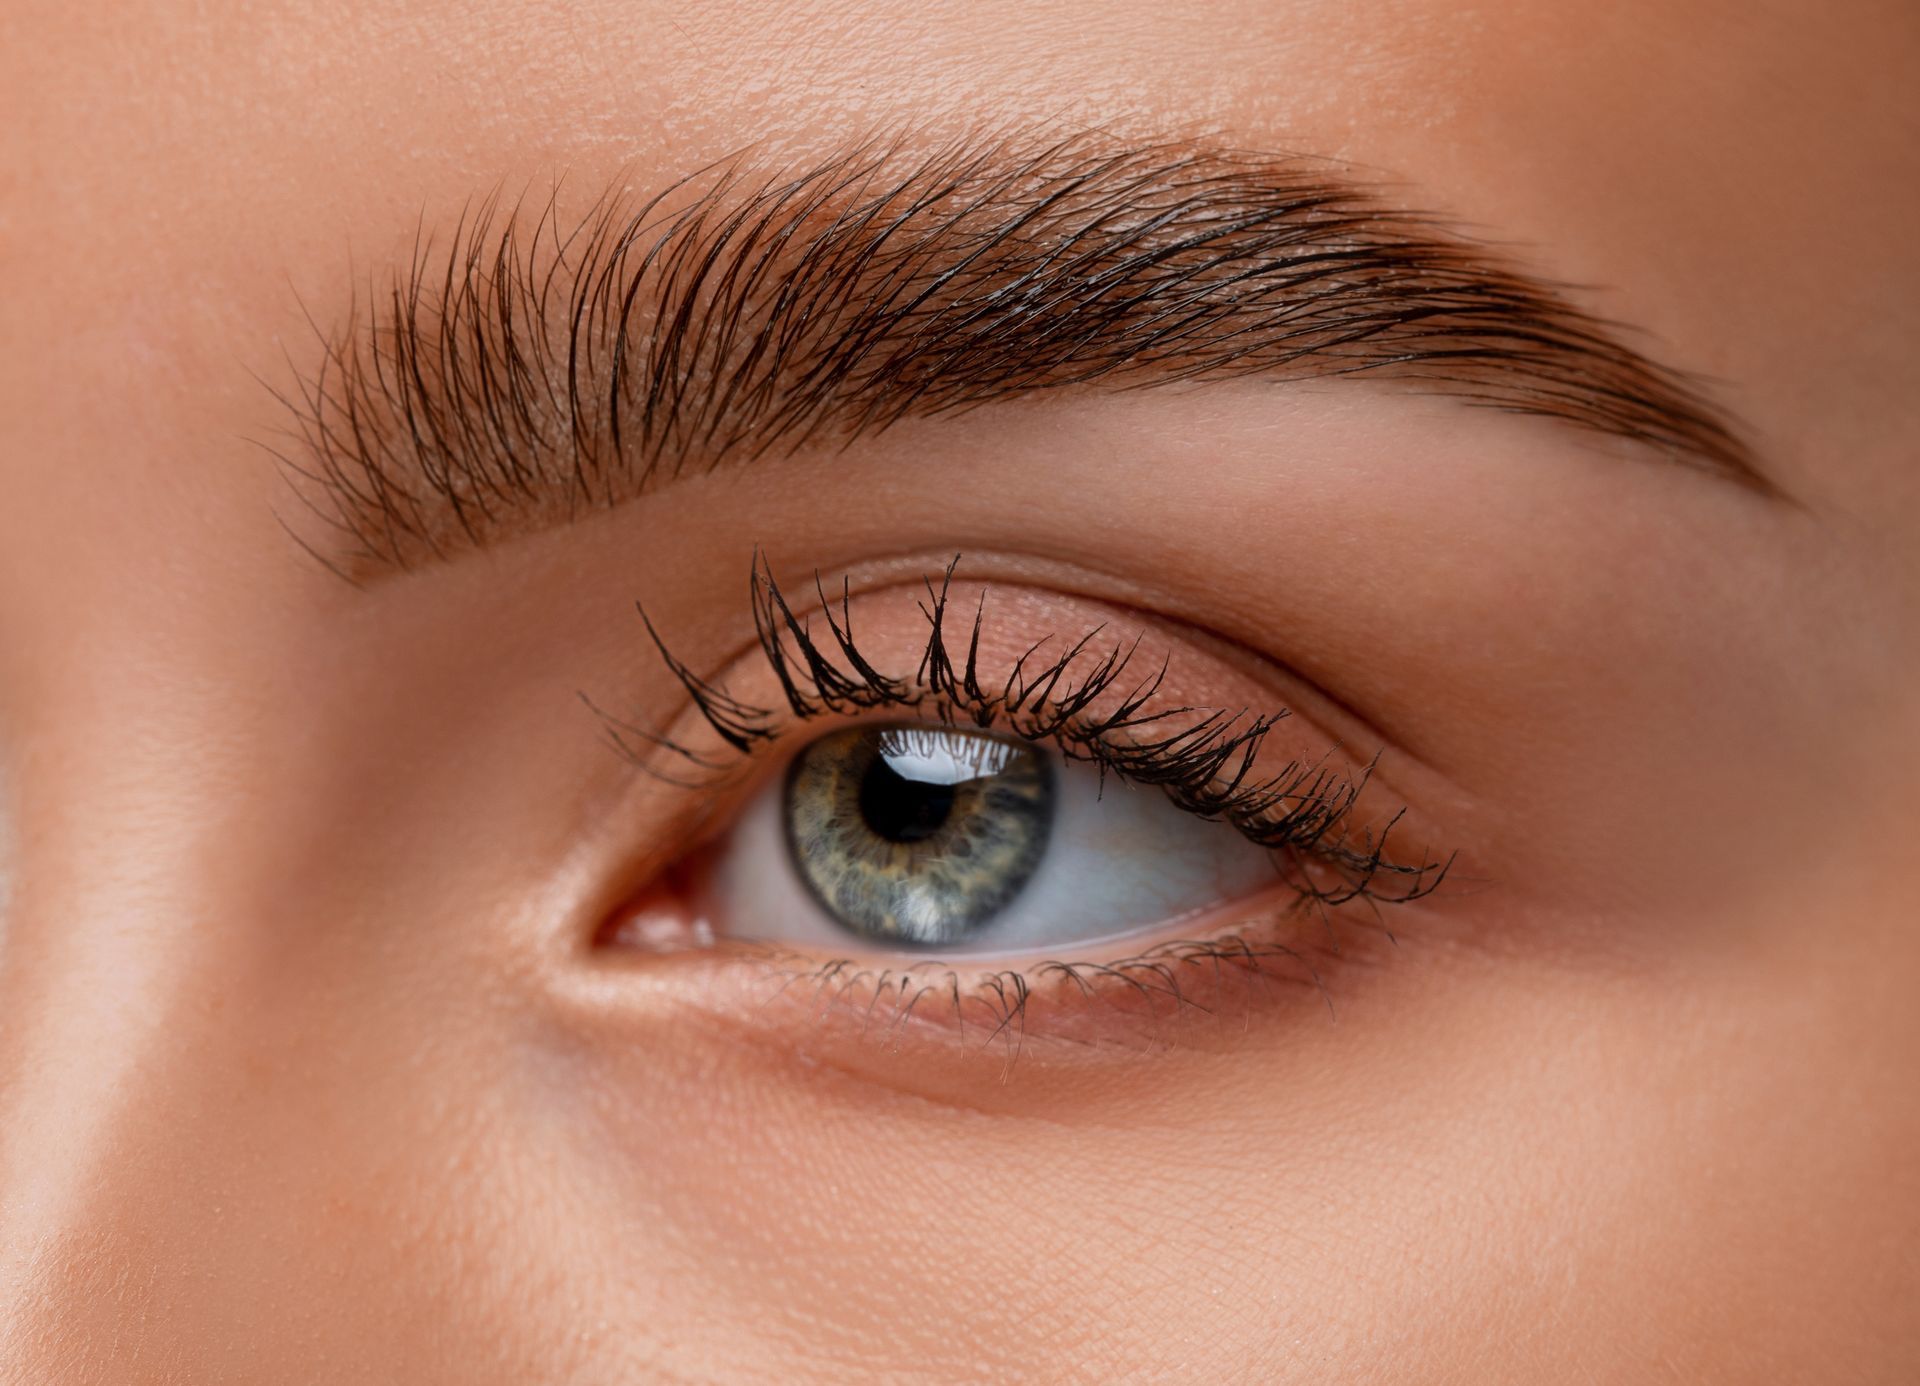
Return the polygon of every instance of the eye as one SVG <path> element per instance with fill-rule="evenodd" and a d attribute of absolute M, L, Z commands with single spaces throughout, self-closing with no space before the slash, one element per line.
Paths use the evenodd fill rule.
<path fill-rule="evenodd" d="M 1148 929 L 1269 889 L 1278 882 L 1272 854 L 1226 825 L 1180 810 L 1162 794 L 1066 759 L 1053 747 L 1009 736 L 931 724 L 845 727 L 815 739 L 797 753 L 783 777 L 753 800 L 711 861 L 711 896 L 719 930 L 733 937 L 844 951 L 937 950 L 943 954 L 1001 954 L 1076 946 Z"/>
<path fill-rule="evenodd" d="M 1295 906 L 1309 903 L 1323 928 L 1341 906 L 1359 899 L 1365 912 L 1422 899 L 1445 878 L 1448 859 L 1391 856 L 1387 837 L 1406 809 L 1355 812 L 1372 764 L 1348 762 L 1276 697 L 1266 675 L 1137 612 L 1030 587 L 1002 595 L 1008 619 L 990 623 L 985 585 L 955 591 L 954 560 L 939 577 L 831 599 L 817 577 L 810 609 L 794 610 L 757 557 L 749 579 L 754 645 L 714 679 L 681 662 L 642 611 L 652 646 L 688 695 L 682 722 L 661 730 L 608 713 L 583 694 L 613 746 L 676 793 L 697 795 L 684 848 L 598 926 L 596 941 L 641 954 L 712 958 L 715 994 L 813 976 L 816 999 L 864 1033 L 891 996 L 903 1023 L 933 987 L 941 987 L 959 1035 L 970 1010 L 983 1011 L 990 1033 L 1025 1033 L 1033 1002 L 1070 1029 L 1112 997 L 1129 1013 L 1163 995 L 1183 1004 L 1202 981 L 1230 1002 L 1236 981 L 1321 980 L 1285 935 Z M 907 967 L 851 961 L 920 955 Z"/>

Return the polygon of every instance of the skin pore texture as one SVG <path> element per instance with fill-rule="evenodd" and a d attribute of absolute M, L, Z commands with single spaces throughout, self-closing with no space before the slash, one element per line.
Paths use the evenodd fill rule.
<path fill-rule="evenodd" d="M 1910 878 L 1920 826 L 1920 118 L 1920 24 L 1910 4 L 972 4 L 13 7 L 0 22 L 0 265 L 0 822 L 0 1382 L 778 1381 L 1907 1382 L 1920 1364 L 1920 924 Z M 576 227 L 611 193 L 632 206 L 748 152 L 757 177 L 799 177 L 863 148 L 1027 147 L 1067 139 L 1315 159 L 1543 284 L 1726 425 L 1755 481 L 1548 411 L 1485 409 L 1414 380 L 1277 371 L 1124 390 L 1125 380 L 1062 383 L 677 476 L 499 532 L 357 555 L 289 467 L 316 462 L 286 410 L 338 342 L 378 330 L 380 292 L 495 192 Z M 1016 1018 L 971 963 L 618 947 L 623 919 L 697 935 L 700 870 L 799 747 L 853 713 L 792 726 L 748 599 L 757 554 L 819 635 L 815 573 L 887 673 L 911 674 L 926 634 L 918 605 L 954 559 L 960 641 L 984 592 L 982 676 L 1002 682 L 1035 641 L 1132 646 L 1166 705 L 1289 714 L 1257 757 L 1373 772 L 1352 821 L 1450 869 L 1423 899 L 1221 907 L 1072 961 L 1120 966 L 1161 942 L 1240 936 L 1264 961 L 1170 965 L 1178 991 L 1043 979 Z M 783 720 L 747 762 L 692 790 L 609 744 L 607 721 L 722 751 L 634 607 L 686 670 Z"/>

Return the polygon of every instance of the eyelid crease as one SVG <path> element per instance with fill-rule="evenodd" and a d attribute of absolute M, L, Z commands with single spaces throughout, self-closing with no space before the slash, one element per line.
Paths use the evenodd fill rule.
<path fill-rule="evenodd" d="M 1399 905 L 1431 895 L 1445 879 L 1453 858 L 1398 861 L 1389 852 L 1389 837 L 1405 811 L 1395 811 L 1379 827 L 1355 826 L 1356 806 L 1374 771 L 1371 761 L 1356 775 L 1343 775 L 1320 761 L 1296 760 L 1256 775 L 1254 765 L 1269 734 L 1291 713 L 1253 714 L 1186 706 L 1147 710 L 1166 678 L 1167 664 L 1129 683 L 1128 667 L 1140 640 L 1094 652 L 1098 625 L 1051 659 L 1030 665 L 1049 639 L 1030 644 L 997 686 L 982 679 L 979 656 L 988 598 L 983 589 L 958 662 L 949 648 L 951 587 L 960 559 L 952 558 L 938 580 L 923 578 L 925 639 L 913 677 L 888 676 L 865 658 L 854 641 L 850 589 L 843 580 L 837 614 L 818 573 L 813 588 L 829 633 L 826 650 L 781 592 L 762 553 L 755 551 L 750 574 L 750 602 L 758 650 L 772 671 L 793 722 L 882 711 L 909 711 L 935 722 L 1013 734 L 1139 785 L 1159 788 L 1178 809 L 1217 821 L 1271 852 L 1284 880 L 1298 895 L 1332 907 L 1357 899 Z M 700 719 L 728 749 L 725 755 L 704 751 L 615 716 L 581 695 L 615 749 L 648 774 L 677 787 L 707 788 L 781 738 L 786 725 L 779 711 L 741 701 L 678 661 L 643 609 L 639 612 L 658 655 L 685 689 Z M 692 778 L 663 767 L 663 760 L 690 769 Z"/>

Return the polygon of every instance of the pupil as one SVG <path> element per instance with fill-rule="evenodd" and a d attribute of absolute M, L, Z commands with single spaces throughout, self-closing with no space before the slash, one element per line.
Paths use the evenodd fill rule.
<path fill-rule="evenodd" d="M 915 843 L 931 837 L 945 824 L 953 808 L 957 786 L 911 779 L 899 774 L 884 756 L 877 756 L 864 775 L 859 790 L 859 807 L 866 824 L 877 836 L 894 843 Z"/>

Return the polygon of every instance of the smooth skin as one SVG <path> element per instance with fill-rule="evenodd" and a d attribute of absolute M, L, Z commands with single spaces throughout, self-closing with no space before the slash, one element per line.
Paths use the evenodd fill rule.
<path fill-rule="evenodd" d="M 1912 887 L 1920 820 L 1920 21 L 1911 3 L 1643 3 L 495 4 L 7 7 L 0 33 L 0 765 L 11 832 L 0 962 L 0 1381 L 683 1381 L 1910 1382 L 1920 1370 L 1920 916 Z M 654 188 L 743 146 L 798 164 L 873 132 L 983 129 L 1197 137 L 1345 160 L 1502 245 L 1710 387 L 1750 438 L 1771 495 L 1562 429 L 1367 386 L 1253 384 L 1019 402 L 692 482 L 576 525 L 354 590 L 288 538 L 283 480 L 256 444 L 285 423 L 266 386 L 306 366 L 360 279 L 495 187 Z M 1463 870 L 1355 965 L 1213 1026 L 1163 1018 L 1141 1038 L 1008 1056 L 839 1030 L 700 963 L 595 949 L 595 929 L 689 838 L 687 803 L 611 758 L 574 694 L 609 689 L 662 722 L 685 711 L 631 617 L 641 596 L 698 668 L 723 672 L 745 645 L 741 591 L 756 542 L 794 573 L 855 574 L 886 641 L 918 575 L 961 550 L 1019 612 L 1074 627 L 1099 603 L 1214 632 L 1180 668 L 1226 687 L 1223 641 L 1261 653 L 1260 689 L 1362 756 Z"/>

